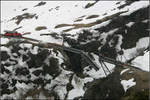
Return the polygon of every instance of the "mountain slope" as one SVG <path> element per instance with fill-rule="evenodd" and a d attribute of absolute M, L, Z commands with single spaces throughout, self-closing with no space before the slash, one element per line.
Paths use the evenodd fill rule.
<path fill-rule="evenodd" d="M 125 1 L 67 1 L 63 2 L 53 1 L 45 1 L 41 2 L 37 1 L 22 1 L 18 2 L 12 1 L 2 1 L 1 34 L 4 34 L 4 30 L 16 30 L 21 33 L 26 37 L 39 40 L 43 43 L 47 43 L 50 42 L 82 50 L 88 54 L 91 58 L 100 68 L 98 71 L 91 67 L 81 55 L 63 50 L 59 50 L 56 48 L 42 48 L 31 44 L 21 43 L 24 40 L 7 38 L 1 38 L 1 44 L 6 44 L 10 43 L 10 46 L 1 46 L 1 88 L 1 99 L 6 99 L 10 98 L 17 99 L 60 99 L 93 99 L 108 100 L 112 99 L 117 100 L 130 100 L 135 99 L 137 100 L 148 99 L 148 89 L 149 81 L 148 83 L 149 63 L 149 26 L 149 6 L 148 1 L 130 1 Z M 105 62 L 111 73 L 106 70 L 106 76 L 99 61 L 99 54 L 103 54 L 107 57 L 124 62 L 128 63 L 136 67 L 126 66 L 124 67 L 118 66 Z M 11 9 L 6 8 L 10 6 Z"/>

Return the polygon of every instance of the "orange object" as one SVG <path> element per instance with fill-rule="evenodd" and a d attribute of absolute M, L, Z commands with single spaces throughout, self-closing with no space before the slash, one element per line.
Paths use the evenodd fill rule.
<path fill-rule="evenodd" d="M 123 64 L 122 64 L 123 67 L 127 65 Z"/>
<path fill-rule="evenodd" d="M 22 37 L 21 33 L 5 33 L 4 36 L 11 36 L 18 37 Z"/>

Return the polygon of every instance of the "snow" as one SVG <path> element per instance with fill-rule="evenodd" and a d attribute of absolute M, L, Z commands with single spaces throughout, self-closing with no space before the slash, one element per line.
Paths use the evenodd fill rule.
<path fill-rule="evenodd" d="M 30 96 L 27 96 L 26 98 L 27 100 L 31 100 L 34 99 Z"/>
<path fill-rule="evenodd" d="M 106 39 L 108 35 L 111 35 L 114 34 L 114 32 L 116 32 L 118 30 L 118 28 L 115 28 L 115 29 L 109 31 L 109 32 L 107 32 L 106 33 L 104 32 L 100 36 L 99 40 L 102 40 L 101 42 L 104 45 L 108 41 Z M 100 47 L 98 49 L 100 49 Z M 122 38 L 121 38 L 122 39 Z M 102 39 L 103 39 L 103 40 Z"/>
<path fill-rule="evenodd" d="M 126 9 L 130 10 L 126 13 L 120 14 L 122 15 L 124 15 L 122 16 L 128 15 L 134 12 L 134 11 L 138 11 L 137 10 L 148 6 L 149 5 L 149 1 L 147 0 L 148 1 L 144 0 L 146 1 L 135 2 L 131 4 L 131 5 L 124 8 L 122 9 Z"/>
<path fill-rule="evenodd" d="M 130 49 L 124 49 L 126 50 L 123 49 L 124 53 L 123 57 L 124 56 L 126 57 L 122 59 L 122 62 L 124 62 L 135 57 L 139 56 L 142 51 L 142 50 L 146 49 L 149 45 L 149 37 L 145 37 L 140 39 L 139 40 L 136 44 L 136 46 Z"/>
<path fill-rule="evenodd" d="M 18 89 L 25 89 L 23 90 L 29 89 L 29 86 L 24 83 L 19 83 L 17 80 L 16 87 Z"/>
<path fill-rule="evenodd" d="M 94 6 L 87 9 L 84 9 L 84 7 L 87 3 L 91 2 L 95 2 L 93 1 L 81 1 L 83 2 L 77 1 L 64 1 L 66 2 L 60 1 L 59 2 L 55 1 L 47 2 L 44 6 L 38 7 L 33 7 L 37 2 L 28 1 L 24 2 L 14 2 L 2 1 L 2 20 L 6 18 L 10 20 L 11 16 L 19 15 L 27 12 L 32 13 L 34 14 L 35 12 L 38 16 L 38 20 L 34 19 L 30 19 L 30 21 L 23 20 L 19 25 L 20 26 L 24 26 L 20 29 L 19 30 L 20 32 L 29 31 L 33 33 L 31 34 L 35 33 L 33 37 L 30 33 L 29 37 L 36 38 L 40 39 L 38 34 L 42 31 L 38 32 L 34 30 L 37 26 L 45 26 L 49 28 L 43 32 L 54 31 L 59 32 L 63 30 L 60 28 L 54 29 L 55 26 L 59 24 L 65 23 L 74 24 L 73 20 L 74 20 L 79 17 L 84 15 L 88 16 L 91 15 L 100 14 L 100 17 L 88 20 L 84 20 L 80 23 L 89 23 L 102 18 L 113 14 L 117 12 L 119 10 L 111 11 L 112 8 L 117 7 L 116 2 L 118 1 L 104 1 L 96 3 Z M 4 21 L 2 24 L 2 31 L 5 29 L 13 29 L 17 27 L 18 26 L 14 24 L 14 21 L 10 21 L 6 23 Z M 29 9 L 23 12 L 22 13 L 21 9 L 26 8 L 28 8 L 29 6 Z M 9 10 L 11 9 L 8 10 L 8 6 L 11 4 L 13 4 L 14 5 L 10 7 L 13 9 Z M 59 10 L 55 10 L 54 8 L 58 6 L 61 6 L 58 8 L 60 8 Z M 103 12 L 104 13 L 106 12 L 109 13 L 105 16 L 102 16 Z M 53 9 L 51 12 L 47 11 L 51 8 L 53 8 Z M 78 5 L 78 7 L 74 7 L 74 5 Z M 10 11 L 12 15 L 8 14 Z M 12 10 L 14 9 L 17 9 L 17 11 Z M 99 10 L 97 10 L 98 8 Z M 77 32 L 76 30 L 75 32 Z M 105 6 L 106 5 L 108 6 Z M 100 6 L 100 9 L 99 8 Z"/>
<path fill-rule="evenodd" d="M 145 23 L 148 23 L 149 20 L 144 20 L 141 22 Z"/>
<path fill-rule="evenodd" d="M 53 79 L 52 78 L 52 76 L 48 74 L 45 74 L 47 75 L 43 78 L 47 80 Z"/>
<path fill-rule="evenodd" d="M 59 28 L 55 28 L 56 25 L 63 24 L 88 24 L 95 21 L 114 14 L 121 11 L 125 11 L 129 9 L 129 12 L 120 15 L 127 15 L 141 8 L 148 6 L 149 2 L 147 1 L 139 1 L 132 4 L 120 10 L 117 7 L 125 3 L 125 1 L 120 1 L 121 3 L 118 5 L 115 4 L 119 1 L 100 1 L 93 6 L 87 9 L 84 9 L 85 5 L 90 2 L 91 3 L 96 2 L 94 1 L 43 1 L 47 3 L 43 6 L 37 7 L 33 7 L 41 1 L 1 1 L 1 33 L 3 34 L 5 29 L 12 30 L 18 27 L 22 26 L 22 28 L 18 29 L 18 32 L 24 33 L 26 32 L 30 32 L 32 33 L 23 36 L 35 39 L 40 40 L 44 43 L 49 42 L 53 43 L 62 44 L 62 39 L 55 39 L 50 36 L 40 36 L 40 34 L 55 32 L 61 34 L 64 29 L 72 28 L 74 26 L 70 26 Z M 97 71 L 92 68 L 91 70 L 89 66 L 84 68 L 84 74 L 89 75 L 89 77 L 82 79 L 74 75 L 71 83 L 74 87 L 68 94 L 68 99 L 72 99 L 79 96 L 83 96 L 85 92 L 83 88 L 85 83 L 91 82 L 95 79 L 98 79 L 106 76 L 103 71 L 99 62 L 99 57 L 93 53 L 92 55 L 94 58 L 94 62 L 101 68 Z M 73 72 L 65 70 L 60 67 L 61 73 L 59 76 L 54 79 L 48 73 L 45 77 L 46 80 L 51 79 L 51 84 L 47 84 L 44 88 L 51 90 L 55 85 L 54 91 L 58 93 L 60 97 L 60 99 L 64 99 L 67 92 L 66 88 L 66 84 L 68 84 L 70 76 Z M 131 49 L 123 50 L 125 54 L 124 56 L 128 59 L 138 56 L 140 50 L 146 48 L 149 44 L 149 38 L 147 37 L 141 39 L 137 42 L 136 47 Z M 149 52 L 147 52 L 142 56 L 140 56 L 133 60 L 132 63 L 135 66 L 145 71 L 149 71 Z M 32 88 L 32 84 L 28 84 L 22 83 L 17 82 L 16 86 L 18 90 L 14 94 L 8 95 L 3 95 L 3 98 L 9 96 L 18 99 L 19 95 L 24 92 L 25 93 L 28 89 Z M 25 19 L 18 25 L 15 24 L 15 21 L 9 20 L 18 15 L 24 14 L 25 13 L 29 13 L 38 15 L 38 19 L 34 18 L 30 19 Z M 81 28 L 70 31 L 65 33 L 72 34 L 76 35 L 71 38 L 77 39 L 77 32 L 81 32 L 84 29 L 94 29 L 100 27 L 105 26 L 109 24 L 111 19 L 100 24 L 95 25 L 91 27 L 86 28 Z M 136 85 L 133 78 L 129 80 L 122 80 L 121 83 L 126 91 L 131 87 Z M 64 61 L 64 57 L 59 51 L 57 56 L 53 52 L 50 57 L 54 57 L 58 59 L 60 66 Z M 117 28 L 106 33 L 102 33 L 100 39 L 104 38 L 103 44 L 107 43 L 106 42 L 106 37 L 119 29 Z M 19 66 L 15 66 L 16 68 L 20 66 L 27 67 L 26 61 L 25 63 L 19 58 L 15 58 L 18 62 Z M 3 46 L 1 49 L 3 51 L 7 51 L 11 59 L 13 57 L 10 51 L 11 47 L 9 49 Z M 32 54 L 38 54 L 38 47 L 36 46 L 30 50 Z M 106 63 L 106 65 L 112 73 L 115 65 Z M 47 27 L 47 29 L 39 31 L 34 30 L 39 26 L 43 26 Z M 10 41 L 6 38 L 1 38 L 1 44 L 5 44 Z M 21 48 L 27 47 L 31 48 L 33 44 L 21 44 Z M 20 76 L 11 76 L 17 79 L 27 80 L 26 77 Z M 120 35 L 119 39 L 119 43 L 116 48 L 120 50 L 120 46 L 122 42 L 122 38 Z M 99 15 L 99 17 L 91 19 L 85 19 L 91 15 Z M 73 22 L 79 17 L 85 15 L 80 22 Z M 30 73 L 38 69 L 43 69 L 40 67 L 36 69 L 32 68 L 29 69 Z M 126 26 L 130 27 L 135 23 L 130 21 Z M 5 73 L 0 76 L 4 78 L 10 77 Z M 10 66 L 6 68 L 12 72 L 14 67 Z M 33 74 L 31 74 L 31 80 L 38 78 Z M 125 69 L 120 73 L 121 75 L 130 69 Z M 43 94 L 44 93 L 40 93 L 39 98 L 45 98 Z M 22 55 L 27 53 L 20 50 L 19 51 Z M 29 8 L 24 11 L 21 10 L 25 8 Z M 59 9 L 54 9 L 59 5 Z M 125 57 L 122 61 L 126 61 Z M 116 8 L 116 11 L 111 9 Z M 107 15 L 102 15 L 107 12 Z M 66 43 L 65 44 L 66 46 L 70 46 Z M 47 62 L 48 58 L 47 59 L 43 62 Z M 107 75 L 110 74 L 107 70 Z M 76 4 L 79 7 L 75 7 Z M 142 22 L 148 22 L 146 20 Z M 27 98 L 32 98 L 31 96 Z M 48 10 L 53 9 L 50 11 Z M 43 76 L 38 76 L 41 77 Z"/>
<path fill-rule="evenodd" d="M 90 77 L 87 77 L 83 79 L 84 83 L 91 82 L 94 80 L 94 79 Z"/>
<path fill-rule="evenodd" d="M 84 84 L 89 83 L 87 82 L 92 82 L 93 80 L 93 78 L 91 77 L 87 77 L 83 79 L 80 78 L 75 75 L 74 74 L 71 84 L 72 84 L 74 88 L 70 91 L 69 91 L 67 100 L 68 99 L 74 99 L 72 98 L 83 96 L 85 92 L 86 88 L 85 89 Z"/>
<path fill-rule="evenodd" d="M 67 75 L 69 74 L 64 71 L 63 70 L 59 76 L 52 80 L 51 79 L 51 83 L 49 84 L 45 84 L 47 85 L 43 88 L 50 90 L 53 88 L 54 88 L 54 90 L 57 94 L 58 92 L 58 94 L 60 97 L 60 99 L 64 99 L 65 97 L 66 92 L 67 94 L 66 86 L 68 82 L 69 84 L 69 81 L 70 75 Z"/>
<path fill-rule="evenodd" d="M 132 65 L 141 69 L 145 71 L 148 71 L 149 73 L 149 51 L 147 52 L 142 56 L 137 57 L 132 61 Z"/>
<path fill-rule="evenodd" d="M 23 48 L 24 47 L 26 47 L 31 48 L 32 46 L 32 44 L 20 44 L 19 46 Z"/>
<path fill-rule="evenodd" d="M 69 90 L 68 98 L 66 99 L 72 99 L 76 97 L 83 96 L 85 91 L 83 89 L 84 84 L 81 80 L 80 78 L 75 75 L 73 77 L 72 84 L 74 88 L 74 90 L 73 88 L 70 92 Z"/>
<path fill-rule="evenodd" d="M 118 36 L 118 42 L 115 47 L 117 52 L 121 50 L 122 39 L 123 39 L 122 35 L 115 35 Z M 113 38 L 111 41 L 110 39 L 109 46 L 112 47 L 112 43 L 114 42 Z M 105 38 L 105 40 L 106 40 L 106 39 Z"/>
<path fill-rule="evenodd" d="M 106 76 L 101 66 L 100 68 L 97 72 L 95 69 L 92 68 L 91 70 L 89 67 L 85 67 L 84 70 L 84 72 L 82 73 L 86 74 L 95 79 L 97 79 L 101 78 L 106 77 Z M 106 65 L 110 71 L 112 73 L 115 66 L 115 65 L 108 63 L 105 62 Z M 108 76 L 110 74 L 108 70 L 107 71 L 105 67 L 105 70 Z"/>
<path fill-rule="evenodd" d="M 87 68 L 84 68 L 84 72 L 82 73 L 86 74 L 95 79 L 98 79 L 102 77 L 106 77 L 102 69 L 97 71 L 96 71 L 92 68 L 91 70 L 89 67 L 85 67 Z"/>
<path fill-rule="evenodd" d="M 136 85 L 136 82 L 134 82 L 134 78 L 132 78 L 128 80 L 122 80 L 121 83 L 123 85 L 125 92 L 130 88 Z"/>
<path fill-rule="evenodd" d="M 2 34 L 5 29 L 10 30 L 12 30 L 18 27 L 22 26 L 23 27 L 17 30 L 22 33 L 27 32 L 31 32 L 32 34 L 25 35 L 25 37 L 28 37 L 40 40 L 47 42 L 58 43 L 58 44 L 62 43 L 62 40 L 58 40 L 51 38 L 48 36 L 41 36 L 39 35 L 43 33 L 54 32 L 61 33 L 66 27 L 60 28 L 54 28 L 56 25 L 61 24 L 65 24 L 63 23 L 70 24 L 74 24 L 81 23 L 88 24 L 88 23 L 96 21 L 97 19 L 101 19 L 107 16 L 109 16 L 116 13 L 120 11 L 119 9 L 113 10 L 112 12 L 112 8 L 116 8 L 121 5 L 117 5 L 115 4 L 119 1 L 103 1 L 97 2 L 94 6 L 87 9 L 84 8 L 85 5 L 91 2 L 92 3 L 95 1 L 64 1 L 46 1 L 46 4 L 42 6 L 37 7 L 33 7 L 38 3 L 40 2 L 36 1 L 17 1 L 19 2 L 13 1 L 2 1 L 2 12 L 1 21 L 2 19 L 1 28 L 1 32 Z M 32 18 L 33 19 L 24 20 L 18 25 L 15 24 L 15 21 L 9 20 L 14 16 L 23 14 L 28 12 L 28 13 L 35 14 L 38 16 L 38 19 Z M 149 4 L 148 1 L 141 1 L 130 4 L 133 6 L 128 6 L 122 9 L 122 11 L 129 9 L 129 13 L 130 13 L 134 11 L 143 7 L 145 7 Z M 74 20 L 81 16 L 86 15 L 84 16 L 97 15 L 98 13 L 99 17 L 87 20 L 89 19 L 83 19 L 83 21 L 79 22 L 74 22 Z M 46 30 L 38 31 L 35 30 L 36 27 L 40 25 L 41 26 L 46 26 L 47 28 Z M 77 34 L 75 33 L 82 29 L 87 29 L 85 28 L 79 28 L 81 29 L 76 29 L 65 33 L 73 34 Z M 108 23 L 110 21 L 97 25 L 93 26 L 93 28 L 102 25 L 102 26 Z M 126 2 L 122 0 L 120 4 L 124 4 Z M 25 8 L 29 8 L 27 10 L 23 11 L 21 10 Z M 59 6 L 59 9 L 58 10 L 54 9 L 58 6 Z M 102 15 L 107 12 L 107 15 L 103 16 Z M 75 7 L 75 5 L 78 5 L 78 7 Z M 52 9 L 52 11 L 49 11 L 49 9 Z M 67 29 L 68 28 L 71 26 L 67 27 Z M 127 14 L 129 14 L 128 13 L 124 13 Z M 5 42 L 5 41 L 6 40 L 2 41 Z"/>
<path fill-rule="evenodd" d="M 32 54 L 37 54 L 38 52 L 39 47 L 38 46 L 34 46 L 34 48 L 29 50 L 31 51 Z"/>
<path fill-rule="evenodd" d="M 11 100 L 12 99 L 17 99 L 16 96 L 17 95 L 11 94 L 5 94 L 2 96 L 1 97 L 2 100 L 5 99 Z"/>
<path fill-rule="evenodd" d="M 66 85 L 62 86 L 58 86 L 54 89 L 57 93 L 59 95 L 60 99 L 64 99 L 67 92 L 66 87 Z"/>
<path fill-rule="evenodd" d="M 103 70 L 99 61 L 99 57 L 96 55 L 92 53 L 93 58 L 94 56 L 95 61 L 94 62 L 99 66 L 99 70 L 97 71 L 93 68 L 89 69 L 91 68 L 89 66 L 85 67 L 83 73 L 88 75 L 94 79 L 98 79 L 103 77 L 107 77 L 106 76 Z M 115 66 L 115 65 L 105 62 L 104 62 L 110 71 L 112 73 Z M 108 70 L 105 68 L 104 68 L 108 76 L 110 74 Z"/>
<path fill-rule="evenodd" d="M 17 81 L 16 85 L 15 85 L 17 89 L 18 90 L 14 93 L 13 97 L 16 96 L 18 98 L 22 95 L 26 93 L 28 90 L 33 88 L 33 84 L 29 84 L 21 83 Z"/>
<path fill-rule="evenodd" d="M 3 66 L 11 72 L 13 72 L 13 66 L 12 66 L 7 67 Z"/>
<path fill-rule="evenodd" d="M 136 22 L 128 22 L 130 23 L 126 24 L 129 28 L 130 27 Z"/>
<path fill-rule="evenodd" d="M 0 38 L 1 45 L 2 44 L 7 44 L 9 41 L 9 39 L 5 38 Z"/>
<path fill-rule="evenodd" d="M 6 47 L 2 46 L 1 49 L 1 51 L 5 51 L 10 52 L 10 49 Z"/>
<path fill-rule="evenodd" d="M 38 99 L 47 99 L 44 95 L 44 93 L 42 92 L 40 92 Z"/>
<path fill-rule="evenodd" d="M 127 71 L 131 69 L 129 68 L 122 70 L 120 74 L 121 75 Z"/>

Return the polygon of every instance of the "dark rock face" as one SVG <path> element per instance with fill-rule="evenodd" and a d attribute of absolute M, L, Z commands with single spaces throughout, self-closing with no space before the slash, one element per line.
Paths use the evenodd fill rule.
<path fill-rule="evenodd" d="M 21 47 L 17 45 L 14 45 L 11 47 L 16 49 L 11 49 L 11 53 L 16 53 L 20 58 L 21 53 L 20 55 L 19 50 L 23 49 Z"/>
<path fill-rule="evenodd" d="M 60 74 L 59 66 L 58 63 L 58 59 L 52 57 L 52 58 L 49 59 L 49 64 L 51 65 L 48 65 L 44 64 L 43 69 L 43 74 L 45 75 L 47 72 L 50 76 L 51 74 L 54 78 L 55 77 Z"/>
<path fill-rule="evenodd" d="M 83 96 L 83 100 L 85 99 L 88 100 L 120 100 L 120 98 L 124 95 L 124 91 L 123 87 L 120 82 L 120 80 L 119 73 L 115 72 L 114 73 L 108 76 L 107 78 L 96 80 L 93 82 L 91 84 L 85 93 L 84 98 Z"/>
<path fill-rule="evenodd" d="M 111 58 L 116 59 L 117 53 L 115 48 L 111 47 L 107 44 L 103 46 L 99 52 L 99 53 L 104 54 L 104 56 Z"/>
<path fill-rule="evenodd" d="M 131 48 L 136 46 L 136 42 L 141 38 L 144 37 L 148 37 L 149 35 L 149 33 L 147 29 L 148 29 L 149 21 L 145 23 L 141 21 L 147 20 L 149 19 L 148 15 L 148 11 L 149 7 L 145 8 L 143 8 L 134 12 L 129 15 L 124 16 L 120 16 L 113 18 L 111 22 L 106 26 L 105 26 L 98 28 L 94 29 L 100 32 L 100 33 L 104 32 L 108 32 L 113 29 L 118 28 L 118 29 L 114 34 L 114 35 L 121 34 L 123 37 L 123 42 L 121 46 L 122 48 L 126 49 Z M 128 22 L 134 22 L 134 24 L 130 27 L 129 28 L 126 24 L 130 23 Z"/>
<path fill-rule="evenodd" d="M 70 63 L 71 65 L 67 67 L 72 70 L 76 73 L 81 73 L 83 71 L 81 63 L 81 55 L 70 52 L 65 51 L 67 52 L 66 53 L 70 60 Z"/>
<path fill-rule="evenodd" d="M 127 93 L 123 98 L 122 96 L 121 100 L 149 100 L 149 89 L 145 89 L 147 90 L 143 90 L 138 92 L 132 92 L 134 91 Z"/>
<path fill-rule="evenodd" d="M 5 61 L 11 57 L 8 55 L 6 51 L 1 51 L 1 61 Z"/>
<path fill-rule="evenodd" d="M 11 72 L 9 70 L 5 68 L 3 64 L 1 64 L 1 72 L 2 74 L 6 73 L 9 74 Z"/>
<path fill-rule="evenodd" d="M 44 71 L 40 70 L 36 70 L 32 72 L 35 76 L 38 76 Z"/>
<path fill-rule="evenodd" d="M 2 87 L 1 92 L 1 96 L 5 94 L 9 94 L 13 93 L 17 90 L 19 90 L 16 87 L 17 82 L 22 83 L 28 85 L 29 83 L 33 83 L 33 84 L 38 86 L 42 86 L 44 87 L 48 82 L 50 85 L 51 79 L 46 80 L 43 77 L 48 74 L 52 77 L 54 78 L 59 75 L 61 71 L 59 68 L 59 61 L 58 59 L 53 57 L 49 57 L 51 53 L 50 53 L 48 49 L 44 49 L 40 48 L 37 49 L 37 54 L 32 54 L 31 49 L 34 49 L 34 47 L 32 48 L 26 47 L 22 47 L 13 45 L 11 48 L 11 52 L 14 53 L 16 53 L 16 57 L 12 57 L 5 51 L 1 51 L 2 56 L 1 59 L 3 61 L 7 61 L 5 60 L 9 59 L 8 62 L 3 62 L 5 63 L 1 64 L 1 74 L 7 74 L 9 76 L 4 79 L 2 78 L 0 81 L 2 83 L 1 85 Z M 15 79 L 12 74 L 13 72 L 15 76 Z M 48 58 L 47 62 L 44 61 Z M 41 69 L 36 69 L 36 68 L 40 68 Z M 35 75 L 34 79 L 33 76 L 33 75 Z M 9 87 L 12 87 L 10 90 Z M 20 61 L 20 62 L 18 61 L 19 59 Z M 47 64 L 48 62 L 49 64 L 49 65 Z M 8 80 L 6 79 L 9 78 Z M 23 60 L 20 60 L 21 59 Z"/>
<path fill-rule="evenodd" d="M 97 55 L 100 53 L 104 54 L 104 56 L 111 58 L 116 59 L 117 54 L 123 55 L 122 51 L 117 53 L 116 48 L 117 43 L 118 44 L 119 40 L 119 36 L 120 34 L 123 38 L 121 46 L 121 49 L 127 49 L 135 47 L 138 40 L 144 37 L 149 37 L 148 26 L 149 21 L 145 22 L 142 21 L 147 20 L 148 20 L 148 11 L 149 7 L 147 7 L 134 12 L 132 14 L 124 16 L 120 16 L 113 18 L 111 22 L 108 25 L 94 29 L 97 33 L 95 33 L 89 30 L 83 30 L 80 34 L 79 32 L 77 40 L 68 37 L 64 33 L 64 41 L 68 43 L 71 47 L 82 50 L 89 53 L 93 53 Z M 14 93 L 17 89 L 14 86 L 18 83 L 16 82 L 28 84 L 28 83 L 32 83 L 36 86 L 40 86 L 43 87 L 48 83 L 50 86 L 51 81 L 61 74 L 61 72 L 59 64 L 59 59 L 54 57 L 50 57 L 51 53 L 50 54 L 49 50 L 40 48 L 37 50 L 37 54 L 34 54 L 29 50 L 34 48 L 22 47 L 14 45 L 13 47 L 12 45 L 11 53 L 17 53 L 17 57 L 15 54 L 14 58 L 10 57 L 6 51 L 1 51 L 1 60 L 4 61 L 8 60 L 10 61 L 3 64 L 1 64 L 1 73 L 9 75 L 10 78 L 7 80 L 3 78 L 0 81 L 2 82 L 1 87 L 2 87 L 1 91 L 2 91 L 1 95 L 6 94 Z M 120 82 L 120 73 L 116 71 L 113 72 L 113 73 L 106 78 L 95 80 L 92 82 L 87 84 L 86 88 L 87 88 L 83 97 L 77 97 L 73 99 L 77 100 L 79 99 L 94 100 L 121 100 L 121 99 L 124 95 L 124 90 Z M 84 61 L 83 60 L 81 55 L 65 51 L 65 52 L 69 58 L 70 65 L 66 66 L 69 70 L 73 71 L 79 78 L 81 73 L 82 74 L 84 66 L 88 66 L 86 62 Z M 147 90 L 145 90 L 134 95 L 133 93 L 134 97 L 130 99 L 133 100 L 135 99 L 140 100 L 147 98 L 148 98 Z M 102 43 L 103 39 L 101 39 L 101 34 L 105 33 L 106 34 L 110 31 L 115 29 L 118 28 L 118 30 L 114 32 L 114 33 L 110 35 L 110 33 L 106 38 L 106 43 Z M 15 72 L 16 77 L 18 78 L 18 76 L 23 76 L 22 79 L 16 79 L 12 77 L 11 76 L 11 72 L 9 68 L 11 65 L 14 67 L 13 72 Z M 25 65 L 19 65 L 16 59 L 20 57 L 22 57 L 22 62 L 26 62 Z M 70 84 L 68 83 L 66 87 L 67 92 L 68 91 L 74 88 L 70 82 Z M 55 97 L 56 99 L 60 97 L 59 96 L 56 92 L 52 90 L 51 94 L 49 93 L 51 95 Z M 53 34 L 52 36 L 56 39 L 60 38 L 58 34 Z M 127 24 L 130 22 L 134 22 L 134 23 L 130 28 Z M 52 77 L 52 79 L 50 78 L 44 79 L 47 74 L 50 75 L 47 77 Z M 18 51 L 21 50 L 27 54 L 22 54 Z M 10 86 L 13 86 L 13 88 L 9 89 Z M 130 93 L 125 95 L 125 96 L 131 95 L 130 94 Z M 54 88 L 59 84 L 55 84 Z M 97 49 L 101 46 L 100 50 Z M 28 80 L 23 80 L 24 78 Z M 35 15 L 34 16 L 30 16 L 30 17 L 34 17 Z M 58 51 L 56 51 L 57 53 L 58 55 Z M 44 61 L 47 60 L 47 62 Z M 35 76 L 34 78 L 32 77 Z"/>
<path fill-rule="evenodd" d="M 144 37 L 148 37 L 148 33 L 149 34 L 147 30 L 145 29 L 148 29 L 148 23 L 137 22 L 137 23 L 132 26 L 130 27 L 132 28 L 127 28 L 127 31 L 130 33 L 127 35 L 124 34 L 123 37 L 124 35 L 123 41 L 122 48 L 128 49 L 129 48 L 136 46 L 136 42 L 141 38 Z"/>
<path fill-rule="evenodd" d="M 97 53 L 98 51 L 98 46 L 99 48 L 102 44 L 101 45 L 100 41 L 94 41 L 90 42 L 84 45 L 80 45 L 79 47 L 86 52 L 92 53 L 91 52 Z"/>
<path fill-rule="evenodd" d="M 4 81 L 2 78 L 0 81 L 2 82 L 1 85 L 1 91 L 0 89 L 1 95 L 6 94 L 10 94 L 16 91 L 16 87 L 13 86 L 12 88 L 8 88 L 10 87 L 8 83 L 8 81 Z"/>
<path fill-rule="evenodd" d="M 21 58 L 23 58 L 23 62 L 28 60 L 30 58 L 26 55 L 22 55 L 24 56 Z"/>
<path fill-rule="evenodd" d="M 34 84 L 40 85 L 44 85 L 44 79 L 40 78 L 36 79 L 32 81 Z"/>
<path fill-rule="evenodd" d="M 26 68 L 17 68 L 15 73 L 17 74 L 15 75 L 24 75 L 24 76 L 29 74 L 29 70 Z"/>
<path fill-rule="evenodd" d="M 149 5 L 148 7 L 140 9 L 134 12 L 129 15 L 114 17 L 110 22 L 108 25 L 100 27 L 101 28 L 95 28 L 94 30 L 98 32 L 96 33 L 95 33 L 89 30 L 84 30 L 80 33 L 79 34 L 77 40 L 75 40 L 66 36 L 64 36 L 64 41 L 65 41 L 74 48 L 78 49 L 83 50 L 86 52 L 98 54 L 100 52 L 105 54 L 105 56 L 115 59 L 116 59 L 116 57 L 118 52 L 116 49 L 117 44 L 118 46 L 119 40 L 119 35 L 122 36 L 122 44 L 120 45 L 121 49 L 127 49 L 135 47 L 137 42 L 142 38 L 144 37 L 148 37 L 149 35 L 148 29 L 149 21 L 145 22 L 142 22 L 149 19 L 148 14 Z M 107 36 L 106 39 L 107 42 L 104 44 L 100 43 L 103 41 L 103 38 L 101 38 L 101 34 L 105 32 L 105 34 L 110 31 L 116 29 L 118 29 L 112 34 Z M 133 22 L 133 25 L 131 26 L 126 25 L 131 22 Z M 98 48 L 101 47 L 101 48 L 98 52 Z M 111 44 L 112 46 L 108 45 Z"/>
<path fill-rule="evenodd" d="M 30 68 L 35 67 L 33 68 L 37 68 L 43 65 L 44 63 L 44 61 L 47 57 L 49 53 L 48 50 L 43 50 L 41 51 L 37 54 L 33 54 L 30 52 L 28 52 L 28 56 L 29 55 L 31 59 L 28 61 L 27 62 L 27 63 L 29 67 Z"/>
<path fill-rule="evenodd" d="M 9 90 L 6 88 L 8 88 L 8 84 L 7 83 L 3 83 L 1 86 L 3 91 L 1 91 L 3 95 L 4 94 L 9 94 Z"/>

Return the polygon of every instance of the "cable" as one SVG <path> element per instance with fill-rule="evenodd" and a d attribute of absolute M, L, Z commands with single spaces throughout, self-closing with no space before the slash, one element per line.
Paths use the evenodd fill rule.
<path fill-rule="evenodd" d="M 111 72 L 103 61 L 102 62 L 106 68 L 109 72 L 111 75 Z"/>
<path fill-rule="evenodd" d="M 104 68 L 101 60 L 100 59 L 101 66 L 103 70 L 105 75 L 107 76 L 107 74 Z"/>

